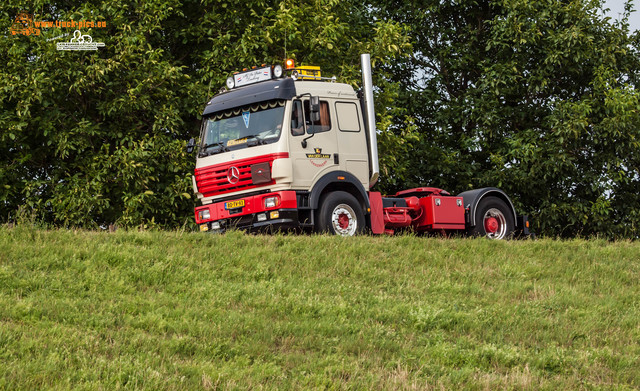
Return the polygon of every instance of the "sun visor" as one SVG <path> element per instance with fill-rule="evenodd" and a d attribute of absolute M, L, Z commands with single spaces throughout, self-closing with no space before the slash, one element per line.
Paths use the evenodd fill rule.
<path fill-rule="evenodd" d="M 280 99 L 289 100 L 296 96 L 294 81 L 289 78 L 267 81 L 231 90 L 215 96 L 211 100 L 205 108 L 203 115 L 206 116 L 212 113 L 249 105 L 259 102 Z"/>

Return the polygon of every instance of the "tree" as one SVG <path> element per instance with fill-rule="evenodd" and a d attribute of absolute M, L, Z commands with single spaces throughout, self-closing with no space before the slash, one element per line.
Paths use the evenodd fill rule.
<path fill-rule="evenodd" d="M 599 1 L 573 1 L 551 2 L 539 0 L 463 1 L 454 2 L 385 2 L 379 10 L 382 16 L 412 27 L 413 56 L 387 68 L 402 92 L 399 105 L 408 107 L 405 114 L 394 119 L 394 132 L 404 132 L 409 121 L 420 133 L 409 146 L 416 150 L 402 165 L 415 168 L 399 182 L 396 177 L 385 184 L 388 188 L 428 183 L 451 190 L 460 191 L 483 186 L 498 186 L 513 196 L 517 209 L 531 215 L 536 232 L 552 235 L 571 236 L 575 234 L 632 237 L 637 237 L 640 178 L 638 160 L 640 133 L 640 112 L 638 89 L 639 54 L 638 34 L 631 35 L 624 23 L 613 23 L 599 14 Z"/>
<path fill-rule="evenodd" d="M 397 23 L 371 20 L 366 13 L 366 4 L 355 1 L 316 0 L 299 2 L 275 1 L 231 1 L 137 2 L 119 0 L 78 6 L 64 2 L 36 2 L 28 5 L 35 20 L 56 21 L 106 21 L 107 27 L 81 30 L 106 46 L 95 52 L 65 52 L 56 50 L 57 35 L 73 33 L 72 29 L 43 28 L 40 36 L 12 36 L 8 33 L 13 18 L 26 7 L 18 3 L 3 5 L 0 11 L 5 39 L 0 42 L 0 162 L 0 221 L 13 220 L 20 209 L 28 211 L 44 222 L 65 226 L 98 227 L 114 222 L 126 226 L 151 226 L 176 227 L 192 220 L 191 179 L 194 158 L 183 151 L 185 140 L 199 134 L 199 115 L 208 97 L 215 93 L 232 71 L 263 63 L 282 63 L 285 55 L 294 56 L 299 63 L 320 61 L 328 74 L 335 73 L 354 83 L 359 51 L 371 51 L 376 62 L 388 62 L 405 44 L 404 31 Z"/>

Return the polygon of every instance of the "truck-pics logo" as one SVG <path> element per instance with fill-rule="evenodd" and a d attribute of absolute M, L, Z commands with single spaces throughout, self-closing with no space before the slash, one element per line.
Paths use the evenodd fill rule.
<path fill-rule="evenodd" d="M 11 34 L 14 35 L 22 34 L 27 36 L 32 35 L 40 35 L 40 29 L 35 28 L 34 25 L 33 17 L 31 14 L 23 13 L 19 13 L 16 17 L 11 27 Z"/>
<path fill-rule="evenodd" d="M 74 20 L 68 21 L 55 20 L 51 21 L 39 20 L 34 20 L 34 15 L 26 12 L 19 12 L 15 18 L 10 29 L 12 35 L 24 35 L 28 36 L 33 35 L 40 36 L 42 28 L 72 28 L 76 29 L 70 41 L 66 42 L 57 43 L 57 50 L 70 51 L 85 50 L 96 51 L 98 47 L 103 47 L 106 45 L 101 42 L 94 42 L 92 36 L 85 34 L 83 35 L 80 29 L 99 28 L 106 28 L 106 21 L 89 21 L 85 20 L 75 21 Z M 55 37 L 47 39 L 47 41 L 58 39 L 69 35 L 69 33 L 65 33 Z"/>

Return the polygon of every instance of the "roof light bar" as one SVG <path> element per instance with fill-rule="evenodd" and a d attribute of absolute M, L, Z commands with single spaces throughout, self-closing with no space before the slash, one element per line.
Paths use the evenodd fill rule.
<path fill-rule="evenodd" d="M 282 65 L 268 66 L 263 65 L 260 69 L 254 66 L 250 69 L 244 68 L 242 72 L 234 72 L 232 76 L 228 77 L 226 81 L 226 85 L 227 89 L 231 89 L 277 78 L 281 78 L 284 74 L 284 70 Z M 294 66 L 293 60 L 287 60 L 285 67 L 286 66 Z"/>

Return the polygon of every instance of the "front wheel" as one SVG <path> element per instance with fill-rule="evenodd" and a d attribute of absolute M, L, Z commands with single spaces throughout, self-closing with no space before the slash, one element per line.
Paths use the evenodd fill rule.
<path fill-rule="evenodd" d="M 319 231 L 342 236 L 352 236 L 363 232 L 365 223 L 364 214 L 360 205 L 356 198 L 351 194 L 341 191 L 337 191 L 328 194 L 322 201 L 317 217 Z"/>
<path fill-rule="evenodd" d="M 476 216 L 476 226 L 470 229 L 469 234 L 477 236 L 484 236 L 490 239 L 497 240 L 508 238 L 514 233 L 514 218 L 511 211 L 506 203 L 501 199 L 496 197 L 488 196 L 480 201 L 475 212 Z"/>

